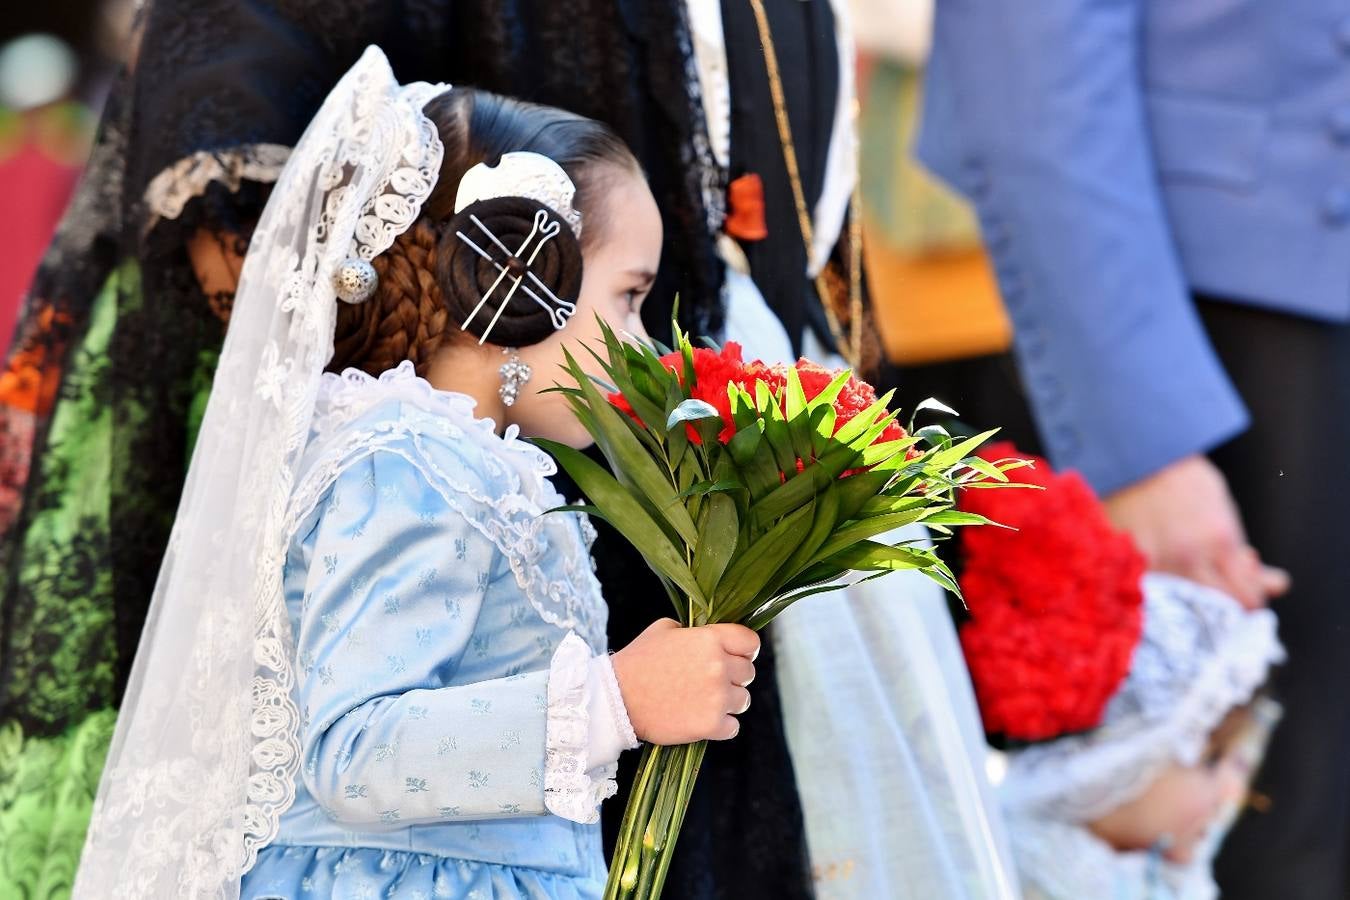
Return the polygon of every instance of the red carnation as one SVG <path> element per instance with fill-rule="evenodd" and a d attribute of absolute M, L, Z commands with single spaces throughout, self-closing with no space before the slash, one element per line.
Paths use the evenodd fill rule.
<path fill-rule="evenodd" d="M 707 402 L 716 407 L 724 425 L 718 437 L 724 444 L 735 435 L 727 387 L 732 381 L 753 391 L 754 378 L 750 374 L 759 363 L 753 363 L 748 366 L 743 362 L 741 344 L 729 340 L 720 351 L 696 347 L 692 350 L 695 384 L 690 397 Z M 661 361 L 666 368 L 678 375 L 682 385 L 684 376 L 684 358 L 679 352 L 672 352 L 661 357 Z M 612 393 L 608 398 L 615 406 L 641 424 L 641 420 L 621 393 Z M 701 444 L 701 439 L 691 424 L 686 424 L 687 432 L 691 441 Z"/>
<path fill-rule="evenodd" d="M 717 409 L 723 424 L 717 439 L 726 444 L 736 433 L 727 386 L 733 383 L 753 394 L 756 382 L 763 381 L 772 393 L 781 394 L 787 383 L 787 367 L 780 365 L 770 365 L 757 360 L 748 363 L 743 361 L 741 344 L 730 340 L 718 351 L 696 347 L 692 353 L 696 384 L 690 393 L 692 398 L 707 402 Z M 834 402 L 836 432 L 858 414 L 876 402 L 877 396 L 873 386 L 851 375 Z M 795 364 L 807 400 L 815 399 L 834 379 L 839 372 L 803 358 Z M 683 380 L 684 360 L 680 353 L 671 353 L 661 357 L 662 363 Z M 900 425 L 892 422 L 877 439 L 886 442 L 904 439 L 907 435 Z M 628 401 L 619 393 L 608 397 L 620 410 L 640 421 Z M 687 431 L 692 442 L 700 443 L 701 439 L 692 425 L 686 425 Z M 912 448 L 908 454 L 911 458 L 918 454 Z"/>
<path fill-rule="evenodd" d="M 723 443 L 730 441 L 736 430 L 732 417 L 728 386 L 732 381 L 745 388 L 753 390 L 754 379 L 749 374 L 751 370 L 743 361 L 741 344 L 729 340 L 719 352 L 705 348 L 694 348 L 693 353 L 695 385 L 691 393 L 692 398 L 707 402 L 716 408 L 723 423 L 717 439 Z M 683 373 L 683 357 L 676 352 L 662 357 L 663 363 L 674 372 Z M 688 426 L 690 439 L 696 443 L 702 441 L 692 426 Z"/>
<path fill-rule="evenodd" d="M 960 581 L 971 616 L 960 633 L 987 732 L 1025 741 L 1043 740 L 1097 727 L 1108 703 L 1127 674 L 1142 627 L 1142 579 L 1146 560 L 1128 536 L 1115 530 L 1090 486 L 1076 473 L 1055 474 L 1044 460 L 1035 459 L 1035 467 L 1017 470 L 1020 481 L 1041 486 L 1044 490 L 964 490 L 959 497 L 959 507 L 1019 530 L 979 528 L 962 531 L 963 570 Z M 1021 456 L 1007 443 L 986 448 L 980 455 L 993 459 Z"/>
<path fill-rule="evenodd" d="M 853 376 L 844 385 L 834 403 L 836 414 L 836 431 L 861 412 L 875 403 L 878 398 L 872 385 Z M 795 366 L 807 400 L 813 399 L 831 383 L 838 373 L 802 357 Z M 906 435 L 899 423 L 891 422 L 877 440 L 883 442 L 905 439 Z"/>
<path fill-rule="evenodd" d="M 741 345 L 730 339 L 719 352 L 705 347 L 694 347 L 694 390 L 690 392 L 691 397 L 713 404 L 725 424 L 717 438 L 724 444 L 736 435 L 736 426 L 732 421 L 732 402 L 726 393 L 726 385 L 733 381 L 744 386 L 747 367 L 741 359 Z M 678 353 L 661 356 L 661 363 L 678 376 L 683 386 L 684 380 L 684 357 Z M 640 425 L 644 422 L 633 410 L 632 404 L 620 393 L 609 394 L 610 401 Z M 689 439 L 699 444 L 702 440 L 692 425 L 686 425 Z"/>

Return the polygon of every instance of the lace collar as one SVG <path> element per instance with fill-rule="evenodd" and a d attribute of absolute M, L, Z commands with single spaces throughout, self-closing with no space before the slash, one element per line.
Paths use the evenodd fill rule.
<path fill-rule="evenodd" d="M 381 447 L 392 448 L 418 467 L 452 506 L 468 501 L 481 511 L 465 517 L 505 555 L 522 591 L 544 620 L 564 630 L 577 630 L 597 653 L 604 650 L 607 613 L 587 550 L 594 533 L 583 515 L 546 512 L 565 503 L 548 478 L 557 471 L 553 458 L 520 437 L 514 425 L 499 436 L 491 419 L 474 417 L 475 401 L 467 395 L 437 390 L 415 374 L 412 364 L 405 362 L 376 378 L 357 370 L 325 375 L 319 390 L 311 432 L 283 526 L 290 536 L 306 521 L 338 474 L 356 459 Z"/>
<path fill-rule="evenodd" d="M 327 438 L 380 405 L 392 401 L 405 403 L 425 414 L 447 421 L 485 451 L 512 461 L 515 469 L 523 475 L 521 490 L 536 500 L 545 492 L 533 490 L 557 472 L 556 463 L 549 455 L 520 437 L 518 427 L 512 423 L 499 436 L 494 419 L 475 416 L 477 401 L 466 394 L 440 390 L 416 374 L 413 363 L 406 360 L 376 377 L 358 369 L 348 368 L 340 374 L 326 372 L 322 377 L 311 430 L 311 446 L 323 444 Z"/>

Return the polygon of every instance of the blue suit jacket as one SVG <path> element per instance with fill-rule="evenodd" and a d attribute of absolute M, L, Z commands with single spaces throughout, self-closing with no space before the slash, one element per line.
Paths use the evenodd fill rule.
<path fill-rule="evenodd" d="M 1182 456 L 1210 448 L 1244 429 L 1247 415 L 1204 335 L 1190 298 L 1192 289 L 1293 314 L 1344 322 L 1350 313 L 1350 4 L 1336 0 L 939 0 L 919 154 L 931 168 L 975 201 L 1017 334 L 1017 351 L 1042 435 L 1057 463 L 1080 469 L 1103 492 L 1123 486 Z"/>

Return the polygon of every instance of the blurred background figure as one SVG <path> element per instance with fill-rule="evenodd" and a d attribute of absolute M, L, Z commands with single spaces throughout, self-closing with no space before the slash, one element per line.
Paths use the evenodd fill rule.
<path fill-rule="evenodd" d="M 885 354 L 882 381 L 897 390 L 897 406 L 906 410 L 933 396 L 955 407 L 962 417 L 944 424 L 960 430 L 999 426 L 1001 436 L 1025 447 L 1040 447 L 1021 389 L 1013 353 L 1013 324 L 1005 307 L 974 208 L 965 198 L 926 170 L 914 156 L 923 103 L 925 71 L 932 41 L 934 0 L 851 0 L 859 52 L 860 168 L 866 263 L 874 315 Z"/>
<path fill-rule="evenodd" d="M 23 295 L 72 192 L 91 146 L 94 126 L 112 74 L 125 48 L 132 6 L 130 0 L 58 0 L 52 3 L 18 5 L 7 11 L 0 33 L 0 196 L 5 215 L 0 216 L 0 245 L 6 249 L 0 261 L 0 350 L 8 347 Z"/>
<path fill-rule="evenodd" d="M 0 246 L 0 349 L 9 350 L 22 304 L 39 262 L 76 187 L 93 142 L 94 128 L 117 67 L 127 52 L 134 4 L 129 0 L 45 0 L 40 3 L 8 4 L 0 31 Z M 6 720 L 0 726 L 0 837 L 0 892 L 7 896 L 64 897 L 83 841 L 88 809 L 63 802 L 71 795 L 90 795 L 96 785 L 113 717 L 98 717 L 83 729 L 47 740 L 31 740 L 10 716 L 15 697 L 0 697 Z M 0 419 L 0 510 L 16 508 L 28 467 L 27 451 L 57 393 L 62 371 L 55 363 L 65 348 L 58 341 L 35 340 L 15 350 L 0 377 L 0 403 L 7 412 Z M 60 336 L 67 320 L 64 311 L 52 306 L 32 321 L 33 334 Z M 112 206 L 102 196 L 73 217 L 67 229 L 96 229 L 90 209 Z M 71 258 L 53 258 L 48 265 L 72 271 L 83 264 Z M 8 673 L 19 663 L 11 653 L 0 652 L 0 672 Z M 77 666 L 92 670 L 86 644 L 76 646 Z M 0 616 L 0 634 L 11 634 L 17 622 Z M 0 531 L 9 524 L 9 513 L 0 513 Z M 9 560 L 13 548 L 6 544 L 0 556 Z M 60 655 L 56 647 L 48 646 L 37 652 Z"/>
<path fill-rule="evenodd" d="M 942 0 L 936 7 L 919 149 L 922 160 L 974 202 L 1015 330 L 1016 370 L 1003 361 L 949 399 L 964 413 L 995 424 L 1015 420 L 1021 385 L 1041 444 L 1055 464 L 1080 471 L 1104 497 L 1111 518 L 1133 536 L 1154 567 L 1218 587 L 1252 608 L 1286 592 L 1294 592 L 1277 607 L 1289 661 L 1274 679 L 1286 711 L 1256 788 L 1269 800 L 1265 815 L 1247 811 L 1226 844 L 1217 868 L 1224 897 L 1341 900 L 1350 894 L 1350 653 L 1349 556 L 1342 552 L 1350 484 L 1342 458 L 1350 436 L 1350 204 L 1350 18 L 1341 0 L 1272 4 L 1238 0 L 1051 0 L 1030 14 L 1013 0 Z"/>
<path fill-rule="evenodd" d="M 1011 345 L 1011 326 L 998 295 L 997 283 L 981 242 L 975 214 L 965 200 L 932 177 L 912 157 L 912 146 L 921 106 L 923 70 L 931 42 L 933 0 L 852 0 L 854 31 L 859 46 L 860 151 L 866 263 L 874 298 L 875 313 L 888 360 L 899 366 L 918 366 L 1005 352 Z M 902 379 L 901 388 L 909 398 L 913 393 Z"/>

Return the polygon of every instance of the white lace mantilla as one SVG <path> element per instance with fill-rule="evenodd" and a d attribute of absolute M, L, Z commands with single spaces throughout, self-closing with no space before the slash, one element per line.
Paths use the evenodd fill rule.
<path fill-rule="evenodd" d="M 263 213 L 242 270 L 233 316 L 99 791 L 73 895 L 79 898 L 234 898 L 258 851 L 276 836 L 280 814 L 293 802 L 299 757 L 289 626 L 282 593 L 286 517 L 325 365 L 331 356 L 336 305 L 331 274 L 346 258 L 379 254 L 415 219 L 436 180 L 443 153 L 437 130 L 420 110 L 444 85 L 398 85 L 383 54 L 372 46 L 335 87 L 289 157 Z M 177 176 L 157 202 L 171 213 L 199 179 Z"/>
<path fill-rule="evenodd" d="M 1015 812 L 1072 822 L 1088 822 L 1137 797 L 1170 764 L 1193 765 L 1200 760 L 1211 733 L 1231 710 L 1248 702 L 1267 679 L 1271 667 L 1284 659 L 1274 614 L 1268 610 L 1246 611 L 1227 595 L 1171 575 L 1151 574 L 1144 577 L 1144 629 L 1125 682 L 1109 703 L 1101 727 L 1092 732 L 1029 747 L 1008 754 L 1008 772 L 999 790 L 1005 806 Z"/>

